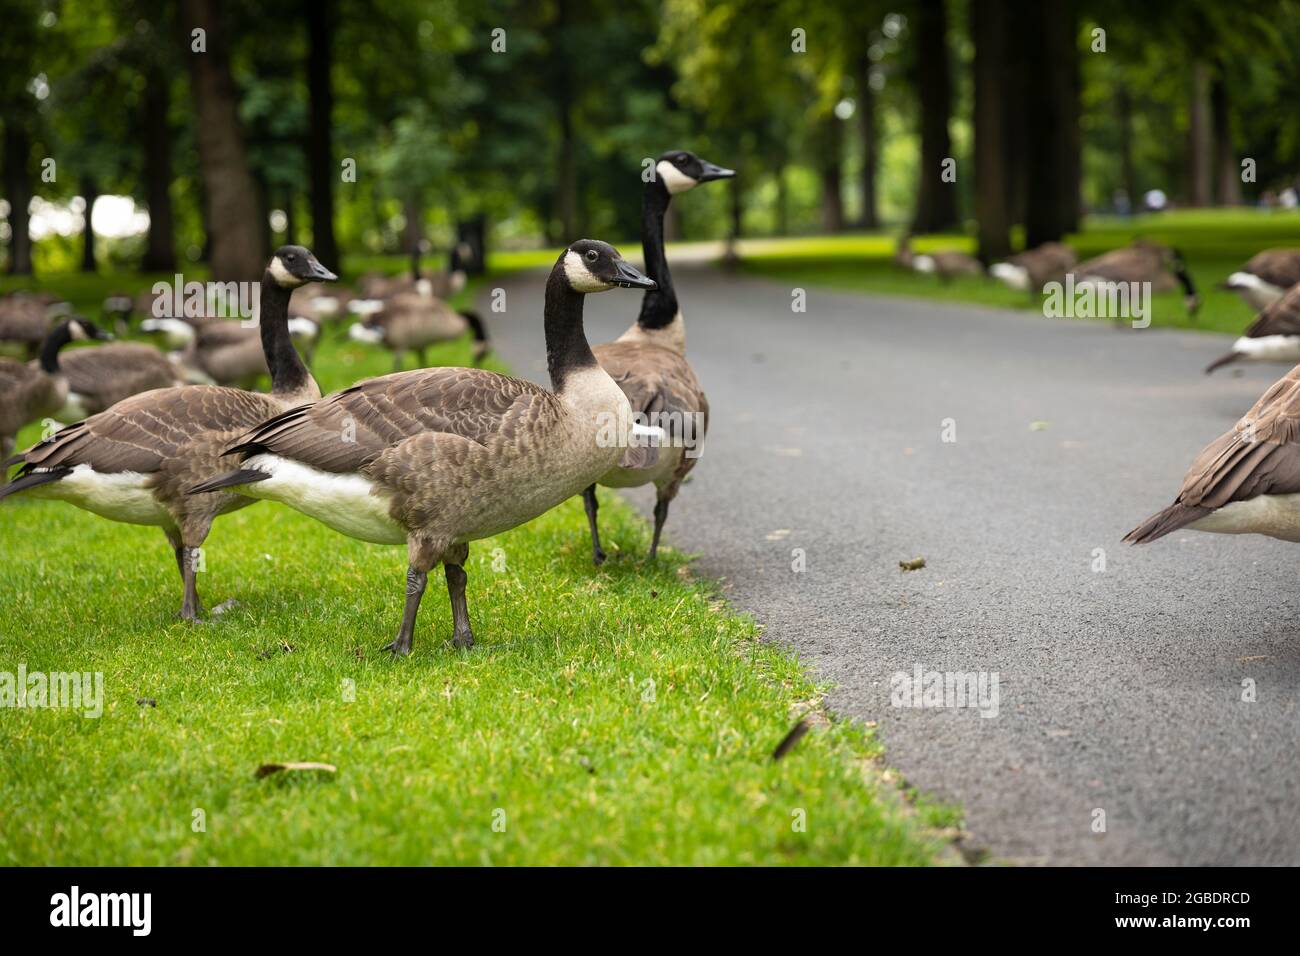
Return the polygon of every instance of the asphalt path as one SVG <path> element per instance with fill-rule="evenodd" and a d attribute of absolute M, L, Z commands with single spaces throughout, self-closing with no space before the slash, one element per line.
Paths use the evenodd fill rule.
<path fill-rule="evenodd" d="M 807 290 L 807 311 L 794 313 L 790 286 L 699 267 L 673 271 L 687 321 L 689 356 L 711 400 L 712 420 L 704 456 L 671 509 L 666 543 L 700 555 L 697 570 L 720 581 L 726 595 L 831 686 L 828 702 L 838 716 L 876 723 L 891 763 L 914 786 L 964 806 L 971 844 L 1013 862 L 1080 864 L 1300 864 L 1300 548 L 1266 538 L 1181 532 L 1139 549 L 1120 543 L 1127 530 L 1171 500 L 1195 452 L 1233 423 L 1286 368 L 1269 364 L 1206 378 L 1200 370 L 1228 346 L 1225 337 L 909 300 Z M 504 281 L 506 312 L 480 304 L 502 356 L 523 376 L 546 382 L 541 316 L 544 274 L 528 273 Z M 587 331 L 592 343 L 616 338 L 637 314 L 638 295 L 619 290 L 587 298 Z M 984 707 L 958 701 L 900 692 L 919 667 L 924 688 L 929 672 L 984 675 Z M 654 501 L 643 489 L 628 496 L 646 511 Z M 898 562 L 924 557 L 924 569 L 903 572 Z"/>

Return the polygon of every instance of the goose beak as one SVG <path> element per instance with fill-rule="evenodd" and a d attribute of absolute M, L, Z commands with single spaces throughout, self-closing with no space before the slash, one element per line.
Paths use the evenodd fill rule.
<path fill-rule="evenodd" d="M 618 260 L 617 265 L 619 275 L 614 284 L 620 287 L 629 288 L 651 290 L 657 289 L 657 283 L 622 260 Z"/>
<path fill-rule="evenodd" d="M 315 281 L 330 282 L 337 281 L 339 277 L 324 267 L 317 261 L 313 259 L 311 263 L 312 272 L 310 278 Z"/>
<path fill-rule="evenodd" d="M 701 160 L 703 170 L 697 181 L 702 182 L 731 178 L 735 176 L 735 170 L 721 167 L 706 161 Z"/>

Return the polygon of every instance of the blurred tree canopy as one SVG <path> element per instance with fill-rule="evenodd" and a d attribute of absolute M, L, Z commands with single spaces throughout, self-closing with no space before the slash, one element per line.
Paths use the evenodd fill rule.
<path fill-rule="evenodd" d="M 336 265 L 350 254 L 447 249 L 482 222 L 496 245 L 559 243 L 583 235 L 626 241 L 636 235 L 643 160 L 682 146 L 742 172 L 728 189 L 707 190 L 674 208 L 670 231 L 691 238 L 887 227 L 976 230 L 986 255 L 1004 254 L 1017 223 L 1033 243 L 1071 231 L 1085 211 L 1135 211 L 1151 189 L 1182 205 L 1254 203 L 1293 189 L 1300 160 L 1300 128 L 1286 105 L 1300 93 L 1299 0 L 1150 0 L 1141 4 L 1109 0 L 464 0 L 0 0 L 0 264 L 9 271 L 108 266 L 166 270 L 205 260 L 218 275 L 245 276 L 275 243 L 305 241 Z M 119 219 L 127 196 L 145 216 L 97 237 L 83 225 L 109 199 Z"/>

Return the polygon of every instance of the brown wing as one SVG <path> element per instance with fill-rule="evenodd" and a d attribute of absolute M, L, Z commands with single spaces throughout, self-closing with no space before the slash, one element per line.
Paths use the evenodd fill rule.
<path fill-rule="evenodd" d="M 1272 335 L 1300 335 L 1300 288 L 1292 288 L 1280 299 L 1263 309 L 1243 334 L 1246 337 L 1256 338 Z"/>
<path fill-rule="evenodd" d="M 1264 281 L 1287 290 L 1300 281 L 1300 249 L 1292 248 L 1278 248 L 1265 250 L 1257 254 L 1248 261 L 1243 270 L 1255 275 Z"/>
<path fill-rule="evenodd" d="M 85 397 L 93 410 L 100 411 L 133 394 L 177 384 L 177 377 L 170 361 L 158 350 L 150 346 L 132 343 L 124 343 L 64 351 L 60 358 L 60 367 L 68 381 L 70 391 Z"/>
<path fill-rule="evenodd" d="M 63 429 L 24 452 L 25 470 L 64 468 L 88 463 L 96 471 L 109 473 L 127 471 L 149 474 L 158 470 L 166 460 L 182 456 L 193 443 L 209 433 L 251 427 L 279 408 L 271 396 L 214 386 L 189 386 L 160 389 L 129 397 L 108 410 Z"/>
<path fill-rule="evenodd" d="M 1300 492 L 1300 385 L 1300 365 L 1273 385 L 1234 427 L 1204 449 L 1189 469 L 1178 498 L 1182 502 L 1212 508 L 1264 494 L 1286 494 Z"/>
<path fill-rule="evenodd" d="M 268 452 L 335 473 L 358 470 L 395 444 L 422 433 L 450 433 L 483 445 L 497 437 L 512 441 L 521 427 L 560 414 L 555 396 L 537 385 L 484 370 L 448 367 L 402 372 L 367 380 L 312 404 L 299 407 L 262 423 L 229 450 L 247 455 Z"/>
<path fill-rule="evenodd" d="M 684 357 L 668 349 L 642 343 L 618 341 L 595 346 L 593 351 L 604 369 L 619 385 L 628 399 L 633 412 L 645 416 L 645 424 L 663 426 L 671 438 L 679 440 L 692 439 L 696 445 L 702 442 L 706 431 L 709 407 L 706 397 L 691 367 Z M 627 468 L 646 468 L 656 463 L 658 450 L 654 445 L 629 449 L 620 465 Z M 687 416 L 699 415 L 700 428 L 698 434 L 686 435 L 684 427 Z"/>
<path fill-rule="evenodd" d="M 0 358 L 0 438 L 11 437 L 28 421 L 43 414 L 50 414 L 56 411 L 57 393 L 53 379 L 34 366 L 6 358 Z"/>
<path fill-rule="evenodd" d="M 47 317 L 47 307 L 35 298 L 13 296 L 0 300 L 0 340 L 39 344 L 49 331 L 49 323 Z"/>
<path fill-rule="evenodd" d="M 1118 282 L 1132 282 L 1155 281 L 1165 270 L 1165 251 L 1163 247 L 1148 243 L 1136 243 L 1130 246 L 1110 251 L 1079 264 L 1072 270 L 1076 276 L 1095 276 L 1106 280 Z"/>

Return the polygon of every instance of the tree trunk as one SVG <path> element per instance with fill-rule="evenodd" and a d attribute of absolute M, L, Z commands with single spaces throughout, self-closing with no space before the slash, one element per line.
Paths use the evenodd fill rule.
<path fill-rule="evenodd" d="M 842 187 L 842 159 L 843 141 L 841 121 L 831 112 L 823 121 L 823 132 L 819 169 L 821 181 L 821 207 L 822 229 L 828 233 L 837 233 L 844 229 L 844 217 Z"/>
<path fill-rule="evenodd" d="M 93 210 L 99 196 L 98 187 L 93 178 L 89 176 L 83 176 L 81 182 L 81 190 L 85 204 L 81 272 L 94 274 L 97 270 L 95 247 L 95 239 L 93 227 Z"/>
<path fill-rule="evenodd" d="M 32 183 L 29 175 L 30 141 L 27 131 L 12 114 L 6 118 L 4 129 L 4 192 L 9 204 L 8 224 L 11 228 L 9 273 L 13 275 L 33 275 L 32 251 L 29 230 L 29 208 L 32 197 Z"/>
<path fill-rule="evenodd" d="M 1188 151 L 1188 203 L 1195 208 L 1212 205 L 1212 155 L 1209 124 L 1208 107 L 1209 75 L 1207 65 L 1198 61 L 1192 66 L 1191 97 L 1189 108 Z"/>
<path fill-rule="evenodd" d="M 862 150 L 862 164 L 860 172 L 861 206 L 860 226 L 864 229 L 877 229 L 879 224 L 877 209 L 876 182 L 878 163 L 878 142 L 877 138 L 875 93 L 870 86 L 870 59 L 864 48 L 855 59 L 855 86 L 857 94 L 858 129 Z"/>
<path fill-rule="evenodd" d="M 774 175 L 776 180 L 775 213 L 775 219 L 776 235 L 785 236 L 789 234 L 789 207 L 788 186 L 786 180 L 786 165 L 782 163 L 775 166 Z"/>
<path fill-rule="evenodd" d="M 569 54 L 578 52 L 562 49 L 556 63 L 552 96 L 559 124 L 559 138 L 557 156 L 557 208 L 565 243 L 570 243 L 581 237 L 582 225 L 579 207 L 579 186 L 572 106 L 573 96 Z M 561 43 L 565 42 L 570 10 L 568 0 L 557 0 L 555 31 Z"/>
<path fill-rule="evenodd" d="M 174 272 L 176 267 L 174 217 L 170 191 L 172 176 L 171 149 L 172 137 L 167 118 L 170 104 L 170 79 L 163 70 L 156 67 L 149 70 L 146 80 L 142 120 L 144 157 L 145 198 L 150 218 L 146 249 L 142 263 L 143 271 Z"/>
<path fill-rule="evenodd" d="M 1070 0 L 1045 3 L 1030 0 L 1019 5 L 1027 36 L 1041 39 L 1026 45 L 1024 100 L 1027 118 L 1025 168 L 1026 194 L 1025 223 L 1027 249 L 1061 238 L 1077 224 L 1079 192 L 1077 50 L 1074 3 Z"/>
<path fill-rule="evenodd" d="M 264 222 L 259 216 L 259 204 L 237 111 L 238 97 L 231 74 L 216 0 L 183 0 L 183 10 L 188 36 L 195 28 L 206 31 L 206 53 L 188 52 L 196 120 L 195 126 L 200 168 L 206 186 L 212 279 L 219 281 L 256 280 L 263 272 L 267 257 Z"/>
<path fill-rule="evenodd" d="M 917 13 L 915 78 L 919 96 L 921 135 L 921 150 L 918 195 L 912 231 L 922 233 L 955 229 L 958 225 L 955 183 L 941 181 L 943 162 L 952 157 L 949 129 L 951 102 L 951 84 L 947 37 L 947 21 L 944 0 L 919 0 Z"/>
<path fill-rule="evenodd" d="M 1212 81 L 1211 90 L 1211 108 L 1215 157 L 1215 173 L 1217 181 L 1217 200 L 1220 205 L 1241 205 L 1241 188 L 1240 169 L 1235 153 L 1232 135 L 1230 107 L 1224 72 L 1221 66 Z"/>
<path fill-rule="evenodd" d="M 334 186 L 336 175 L 332 147 L 332 88 L 331 77 L 334 0 L 308 0 L 304 4 L 304 14 L 308 24 L 309 46 L 307 77 L 310 97 L 307 160 L 309 175 L 313 253 L 334 272 L 339 272 L 342 265 L 334 229 Z"/>
<path fill-rule="evenodd" d="M 1005 25 L 1003 106 L 1002 113 L 1004 136 L 1005 179 L 1010 223 L 1024 223 L 1026 213 L 1027 179 L 1026 159 L 1028 136 L 1028 122 L 1024 94 L 1027 77 L 1026 49 L 1030 42 L 1026 32 L 1023 13 L 1024 0 L 1008 0 Z"/>
<path fill-rule="evenodd" d="M 1008 256 L 1011 251 L 1008 195 L 1005 178 L 1006 166 L 1004 151 L 1006 140 L 1002 113 L 1006 100 L 1003 74 L 1006 32 L 1006 0 L 972 0 L 970 7 L 970 31 L 975 50 L 973 67 L 974 115 L 975 214 L 978 225 L 978 255 L 985 266 Z"/>
<path fill-rule="evenodd" d="M 457 242 L 469 246 L 469 260 L 462 262 L 462 266 L 468 277 L 479 276 L 486 273 L 486 258 L 488 254 L 486 218 L 482 213 L 471 218 L 459 221 L 457 227 Z M 577 241 L 575 236 L 564 241 L 569 242 Z"/>
<path fill-rule="evenodd" d="M 738 177 L 729 181 L 729 224 L 723 260 L 724 265 L 733 269 L 739 261 L 738 243 L 742 235 L 743 225 L 743 196 Z"/>
<path fill-rule="evenodd" d="M 412 275 L 418 277 L 420 273 L 420 263 L 422 255 L 423 226 L 422 205 L 417 195 L 411 193 L 405 200 L 403 204 L 403 210 L 405 222 L 404 237 L 404 244 L 411 258 L 411 269 Z"/>
<path fill-rule="evenodd" d="M 1116 92 L 1116 105 L 1118 116 L 1120 160 L 1121 168 L 1122 187 L 1126 208 L 1129 213 L 1136 211 L 1140 199 L 1136 179 L 1132 140 L 1132 104 L 1126 85 L 1121 81 Z"/>

